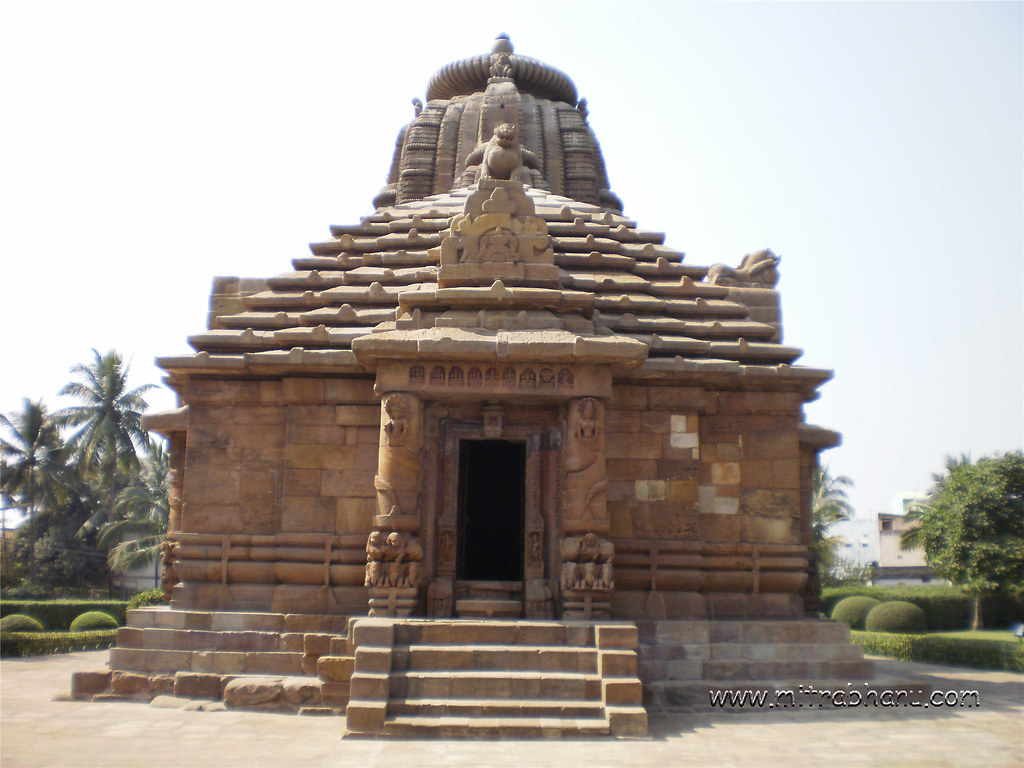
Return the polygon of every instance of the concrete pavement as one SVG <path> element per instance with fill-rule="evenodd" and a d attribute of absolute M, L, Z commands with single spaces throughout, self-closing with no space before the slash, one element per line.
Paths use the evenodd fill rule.
<path fill-rule="evenodd" d="M 79 702 L 66 700 L 72 671 L 105 668 L 107 651 L 0 661 L 0 763 L 6 768 L 28 768 L 32 766 L 114 767 L 297 766 L 385 766 L 628 766 L 843 766 L 1024 766 L 1024 675 L 884 661 L 879 663 L 887 679 L 920 680 L 938 691 L 971 689 L 979 691 L 980 707 L 786 709 L 651 716 L 650 739 L 641 741 L 592 740 L 552 741 L 458 741 L 342 740 L 343 718 L 223 711 L 204 712 L 125 702 Z"/>

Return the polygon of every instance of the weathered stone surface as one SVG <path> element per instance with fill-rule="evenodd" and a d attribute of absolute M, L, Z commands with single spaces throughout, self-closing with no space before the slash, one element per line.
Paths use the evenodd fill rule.
<path fill-rule="evenodd" d="M 282 700 L 283 694 L 283 678 L 247 677 L 239 677 L 227 683 L 224 689 L 223 699 L 226 706 L 233 709 L 272 708 Z"/>
<path fill-rule="evenodd" d="M 76 698 L 87 698 L 93 695 L 107 691 L 111 686 L 112 673 L 108 671 L 101 672 L 81 671 L 73 673 L 71 683 L 71 697 Z"/>

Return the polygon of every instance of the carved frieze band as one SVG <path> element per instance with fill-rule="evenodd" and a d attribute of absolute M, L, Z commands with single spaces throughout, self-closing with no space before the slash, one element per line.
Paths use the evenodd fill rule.
<path fill-rule="evenodd" d="M 569 367 L 493 366 L 483 368 L 476 366 L 465 367 L 458 365 L 437 365 L 429 366 L 415 364 L 408 367 L 408 386 L 413 389 L 421 387 L 479 389 L 498 393 L 522 390 L 549 390 L 570 393 L 575 389 L 575 374 Z"/>

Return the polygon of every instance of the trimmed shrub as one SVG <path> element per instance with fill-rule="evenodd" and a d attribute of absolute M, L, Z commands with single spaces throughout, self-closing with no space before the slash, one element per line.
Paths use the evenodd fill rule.
<path fill-rule="evenodd" d="M 23 613 L 35 616 L 48 630 L 67 630 L 75 618 L 85 612 L 98 610 L 109 614 L 117 620 L 119 625 L 125 624 L 125 611 L 126 601 L 118 600 L 2 600 L 0 604 L 0 617 L 15 613 Z"/>
<path fill-rule="evenodd" d="M 1011 641 L 976 639 L 964 639 L 931 635 L 916 635 L 858 631 L 853 631 L 850 640 L 863 646 L 866 653 L 906 661 L 924 662 L 983 669 L 999 669 L 1024 673 L 1024 643 Z"/>
<path fill-rule="evenodd" d="M 45 628 L 41 622 L 31 616 L 23 614 L 11 614 L 0 620 L 0 632 L 43 632 Z"/>
<path fill-rule="evenodd" d="M 868 613 L 865 620 L 866 631 L 912 634 L 919 634 L 927 631 L 927 621 L 924 611 L 912 603 L 901 601 L 888 601 L 880 604 L 871 609 Z"/>
<path fill-rule="evenodd" d="M 126 610 L 132 610 L 143 606 L 162 605 L 165 603 L 162 589 L 151 589 L 139 592 L 129 599 L 126 606 Z"/>
<path fill-rule="evenodd" d="M 70 632 L 80 632 L 89 630 L 112 629 L 116 629 L 119 625 L 116 619 L 109 614 L 101 611 L 89 611 L 80 615 L 73 620 L 70 627 Z"/>
<path fill-rule="evenodd" d="M 7 657 L 26 657 L 85 650 L 94 650 L 108 648 L 116 643 L 117 629 L 106 629 L 80 632 L 49 632 L 35 633 L 14 632 L 0 634 L 0 655 Z"/>
<path fill-rule="evenodd" d="M 847 624 L 853 629 L 864 629 L 864 624 L 867 614 L 875 607 L 881 604 L 881 601 L 871 597 L 863 596 L 851 596 L 837 602 L 832 610 L 830 619 Z"/>
<path fill-rule="evenodd" d="M 828 616 L 839 601 L 850 596 L 869 596 L 884 601 L 900 600 L 913 603 L 925 611 L 929 628 L 933 630 L 962 629 L 969 627 L 972 610 L 972 598 L 964 593 L 962 587 L 950 586 L 908 586 L 874 587 L 862 585 L 823 588 L 820 602 L 822 614 Z M 1007 628 L 1024 619 L 1024 592 L 1018 589 L 982 598 L 983 623 L 988 628 Z"/>

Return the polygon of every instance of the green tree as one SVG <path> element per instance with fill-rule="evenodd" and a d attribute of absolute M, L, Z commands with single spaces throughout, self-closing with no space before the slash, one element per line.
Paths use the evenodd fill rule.
<path fill-rule="evenodd" d="M 72 368 L 73 380 L 62 389 L 60 394 L 76 398 L 81 404 L 63 409 L 58 415 L 62 423 L 76 429 L 68 443 L 77 451 L 79 474 L 96 473 L 94 483 L 100 486 L 101 508 L 90 524 L 97 525 L 103 516 L 109 524 L 116 521 L 115 499 L 120 488 L 126 484 L 126 476 L 138 467 L 137 444 L 144 444 L 149 435 L 141 425 L 142 413 L 148 406 L 142 395 L 154 385 L 145 385 L 129 390 L 127 384 L 128 368 L 117 351 L 111 350 L 102 356 L 94 349 L 94 359 L 89 365 L 77 365 Z M 118 471 L 123 475 L 119 484 Z"/>
<path fill-rule="evenodd" d="M 99 544 L 109 548 L 108 562 L 111 568 L 129 570 L 145 565 L 155 563 L 160 556 L 163 544 L 167 539 L 170 481 L 169 458 L 161 443 L 150 438 L 140 465 L 139 471 L 116 497 L 114 508 L 120 519 L 105 525 L 101 530 Z"/>
<path fill-rule="evenodd" d="M 26 398 L 20 413 L 0 416 L 0 487 L 5 495 L 17 501 L 25 510 L 28 516 L 27 527 L 30 548 L 34 543 L 39 531 L 37 517 L 40 510 L 54 511 L 61 503 L 61 495 L 68 487 L 71 477 L 66 461 L 65 448 L 56 421 L 50 416 L 41 400 L 34 402 Z M 29 576 L 35 571 L 30 560 Z"/>
<path fill-rule="evenodd" d="M 833 524 L 849 519 L 853 511 L 846 490 L 854 485 L 849 477 L 841 475 L 832 476 L 829 467 L 815 467 L 812 474 L 812 528 L 814 541 L 812 550 L 817 566 L 819 575 L 829 574 L 836 565 L 836 548 L 841 541 L 841 537 L 832 535 L 830 529 Z"/>
<path fill-rule="evenodd" d="M 964 588 L 973 598 L 972 629 L 983 627 L 981 603 L 983 597 L 1024 583 L 1024 452 L 1017 451 L 983 458 L 973 463 L 969 456 L 947 457 L 945 473 L 933 476 L 934 483 L 927 500 L 910 511 L 906 517 L 919 524 L 901 537 L 901 547 L 923 546 L 928 564 L 939 574 Z"/>

